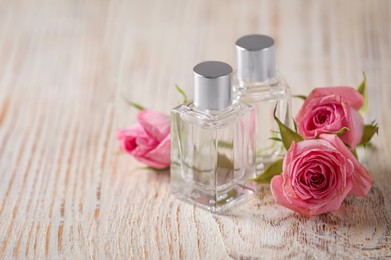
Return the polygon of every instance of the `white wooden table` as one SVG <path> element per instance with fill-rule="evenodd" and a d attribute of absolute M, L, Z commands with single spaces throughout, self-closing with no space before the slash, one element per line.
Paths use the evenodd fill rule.
<path fill-rule="evenodd" d="M 187 1 L 173 0 L 97 1 L 4 0 L 0 4 L 0 258 L 49 258 L 214 259 L 291 258 L 325 259 L 379 257 L 391 256 L 391 1 L 384 0 L 280 1 Z M 367 73 L 369 93 L 369 109 L 366 120 L 377 119 L 381 129 L 374 141 L 375 147 L 364 155 L 363 161 L 374 175 L 375 184 L 366 198 L 349 198 L 338 212 L 308 219 L 299 216 L 275 204 L 268 186 L 260 186 L 257 195 L 248 203 L 223 215 L 215 215 L 176 200 L 169 192 L 169 174 L 136 169 L 142 165 L 132 158 L 118 152 L 115 130 L 133 124 L 136 111 L 123 102 L 122 95 L 153 109 L 168 113 L 181 99 L 174 86 L 178 84 L 188 92 L 192 93 L 192 67 L 202 60 L 221 60 L 235 65 L 235 39 L 249 33 L 269 34 L 276 39 L 278 65 L 296 94 L 306 94 L 316 86 L 339 85 L 359 85 L 362 71 Z M 296 101 L 294 111 L 299 109 Z"/>

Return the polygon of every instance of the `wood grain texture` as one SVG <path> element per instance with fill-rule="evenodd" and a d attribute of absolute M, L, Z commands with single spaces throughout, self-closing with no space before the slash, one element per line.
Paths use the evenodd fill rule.
<path fill-rule="evenodd" d="M 185 1 L 175 0 L 159 1 L 145 0 L 123 1 L 44 1 L 0 1 L 0 258 L 58 258 L 205 259 L 280 259 L 284 258 L 331 259 L 377 257 L 391 257 L 391 2 L 385 0 L 275 1 Z M 362 154 L 363 161 L 375 177 L 375 183 L 367 198 L 348 198 L 339 212 L 309 219 L 305 219 L 275 204 L 267 186 L 261 186 L 257 195 L 248 203 L 223 215 L 215 215 L 176 200 L 169 192 L 169 174 L 137 169 L 142 166 L 131 158 L 118 152 L 115 129 L 133 124 L 135 112 L 123 102 L 122 95 L 153 109 L 167 112 L 181 100 L 173 85 L 178 84 L 191 94 L 193 65 L 204 60 L 220 60 L 235 64 L 234 42 L 240 36 L 249 33 L 266 33 L 276 38 L 278 65 L 296 94 L 307 94 L 313 87 L 339 84 L 359 85 L 362 70 L 367 74 L 369 93 L 369 109 L 366 120 L 377 119 L 381 129 L 372 151 Z M 300 103 L 294 103 L 295 112 Z"/>

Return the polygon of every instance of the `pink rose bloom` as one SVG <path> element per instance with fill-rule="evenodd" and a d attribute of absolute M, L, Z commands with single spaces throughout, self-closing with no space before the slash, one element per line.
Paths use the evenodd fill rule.
<path fill-rule="evenodd" d="M 136 117 L 137 123 L 129 128 L 118 130 L 116 134 L 119 142 L 120 149 L 133 156 L 139 161 L 157 169 L 162 169 L 170 166 L 170 117 L 161 113 L 149 110 L 141 110 Z"/>
<path fill-rule="evenodd" d="M 305 140 L 297 143 L 293 143 L 285 156 L 283 164 L 283 171 L 281 175 L 274 176 L 271 182 L 271 190 L 276 203 L 288 208 L 305 216 L 313 216 L 339 209 L 343 201 L 348 194 L 358 196 L 365 196 L 369 191 L 373 182 L 373 178 L 369 173 L 358 161 L 340 139 L 337 135 L 321 134 L 319 139 Z"/>
<path fill-rule="evenodd" d="M 346 127 L 350 129 L 350 131 L 346 130 L 341 138 L 344 143 L 348 144 L 354 149 L 360 142 L 363 134 L 364 124 L 362 116 L 357 112 L 363 106 L 363 96 L 352 87 L 339 86 L 341 87 L 333 87 L 315 88 L 306 99 L 296 117 L 296 121 L 299 133 L 307 139 L 312 139 L 317 137 L 323 133 L 335 133 Z"/>

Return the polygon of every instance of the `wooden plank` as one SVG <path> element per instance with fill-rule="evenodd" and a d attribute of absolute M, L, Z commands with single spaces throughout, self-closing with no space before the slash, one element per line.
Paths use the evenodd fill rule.
<path fill-rule="evenodd" d="M 1 1 L 0 7 L 0 258 L 110 258 L 155 259 L 300 258 L 354 258 L 391 256 L 391 118 L 389 114 L 391 99 L 391 2 L 386 0 L 276 1 L 144 1 Z M 168 113 L 181 99 L 174 86 L 178 84 L 190 95 L 192 88 L 192 66 L 203 60 L 222 60 L 235 65 L 234 41 L 247 33 L 267 33 L 276 39 L 278 65 L 296 94 L 307 94 L 313 87 L 339 84 L 359 85 L 362 70 L 367 74 L 369 93 L 368 122 L 377 119 L 381 129 L 374 148 L 361 154 L 364 162 L 375 177 L 375 183 L 367 198 L 348 198 L 340 211 L 309 219 L 301 217 L 275 204 L 268 186 L 260 186 L 258 194 L 247 203 L 222 215 L 214 215 L 176 200 L 169 191 L 169 172 L 157 173 L 140 169 L 141 164 L 118 151 L 115 130 L 133 124 L 136 111 L 122 102 L 123 95 L 150 108 Z M 294 111 L 298 110 L 301 101 L 294 101 Z"/>

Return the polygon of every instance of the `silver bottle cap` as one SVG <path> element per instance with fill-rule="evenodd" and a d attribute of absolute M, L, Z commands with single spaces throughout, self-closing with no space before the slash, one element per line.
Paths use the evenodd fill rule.
<path fill-rule="evenodd" d="M 275 64 L 275 55 L 274 40 L 270 37 L 266 35 L 259 35 L 255 34 L 253 35 L 247 35 L 240 38 L 236 41 L 237 58 L 238 66 L 238 78 L 240 81 L 251 82 L 261 82 L 270 79 L 274 77 L 276 73 Z"/>
<path fill-rule="evenodd" d="M 194 105 L 201 109 L 216 110 L 224 109 L 232 104 L 232 88 L 231 83 L 232 71 L 232 67 L 225 63 L 217 61 L 208 61 L 197 64 L 193 69 L 194 73 Z"/>

